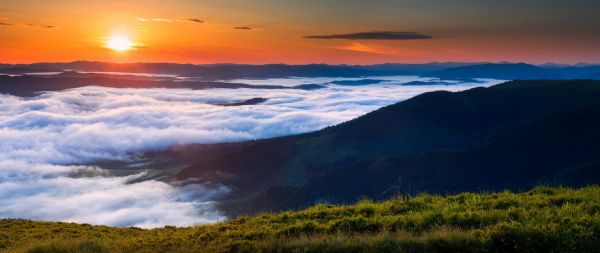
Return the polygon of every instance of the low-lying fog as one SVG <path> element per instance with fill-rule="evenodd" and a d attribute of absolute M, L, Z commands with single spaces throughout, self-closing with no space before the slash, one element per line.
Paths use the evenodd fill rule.
<path fill-rule="evenodd" d="M 458 91 L 478 86 L 488 86 L 502 82 L 497 80 L 483 80 L 464 83 L 453 81 L 454 85 L 426 85 L 404 86 L 399 84 L 415 81 L 428 81 L 429 79 L 413 77 L 384 77 L 378 83 L 367 85 L 344 85 L 326 84 L 325 88 L 313 90 L 223 89 L 195 90 L 171 89 L 126 89 L 87 87 L 59 92 L 49 92 L 28 99 L 0 94 L 0 218 L 21 218 L 39 220 L 66 221 L 121 226 L 155 227 L 167 225 L 181 226 L 214 222 L 225 219 L 213 205 L 212 199 L 229 191 L 226 186 L 191 185 L 180 187 L 153 180 L 138 182 L 133 179 L 144 175 L 109 176 L 97 167 L 77 165 L 102 160 L 129 160 L 134 153 L 163 150 L 177 144 L 234 142 L 251 139 L 259 139 L 314 131 L 349 120 L 377 109 L 428 91 L 441 90 Z M 356 81 L 361 79 L 309 78 L 289 78 L 291 79 L 233 80 L 253 84 L 267 84 L 286 85 L 326 83 L 342 80 Z M 253 98 L 267 98 L 265 102 L 256 105 L 224 106 L 217 105 L 242 101 Z"/>

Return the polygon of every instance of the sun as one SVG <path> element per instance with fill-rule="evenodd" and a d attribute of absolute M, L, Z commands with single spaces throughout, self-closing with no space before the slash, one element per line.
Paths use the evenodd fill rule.
<path fill-rule="evenodd" d="M 124 36 L 119 35 L 116 35 L 109 37 L 106 43 L 106 47 L 117 51 L 126 51 L 131 49 L 134 45 L 130 40 L 129 38 Z"/>

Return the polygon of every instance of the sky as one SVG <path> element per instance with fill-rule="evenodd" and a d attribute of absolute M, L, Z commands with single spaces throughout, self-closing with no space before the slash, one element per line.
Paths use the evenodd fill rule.
<path fill-rule="evenodd" d="M 82 60 L 129 62 L 227 63 L 246 63 L 253 64 L 276 63 L 300 64 L 313 63 L 348 64 L 367 64 L 393 62 L 408 63 L 420 63 L 438 61 L 498 62 L 503 61 L 537 63 L 600 63 L 600 1 L 590 0 L 559 1 L 555 0 L 502 1 L 482 0 L 477 1 L 457 0 L 373 0 L 369 1 L 347 0 L 305 0 L 301 1 L 265 0 L 203 0 L 194 1 L 177 0 L 167 1 L 57 0 L 51 1 L 22 0 L 0 2 L 0 63 L 60 62 Z M 120 51 L 109 41 L 124 41 Z"/>

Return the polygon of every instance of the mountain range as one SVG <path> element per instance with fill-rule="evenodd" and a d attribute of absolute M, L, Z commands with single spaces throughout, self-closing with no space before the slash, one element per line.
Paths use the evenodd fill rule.
<path fill-rule="evenodd" d="M 357 77 L 401 75 L 429 76 L 447 79 L 452 78 L 492 78 L 505 80 L 524 79 L 597 79 L 600 75 L 600 65 L 534 65 L 522 63 L 501 63 L 453 62 L 417 64 L 392 64 L 360 65 L 334 65 L 320 64 L 298 65 L 275 64 L 257 65 L 231 64 L 206 64 L 202 65 L 165 63 L 117 63 L 78 61 L 67 63 L 58 63 L 8 64 L 0 65 L 0 74 L 19 74 L 41 72 L 61 72 L 68 71 L 91 72 L 118 72 L 164 74 L 176 75 L 182 77 L 197 78 L 203 81 L 228 80 L 246 78 L 314 77 Z"/>
<path fill-rule="evenodd" d="M 241 88 L 268 89 L 310 89 L 321 88 L 317 85 L 301 85 L 290 87 L 274 85 L 252 85 L 239 83 L 193 80 L 180 80 L 170 77 L 160 77 L 97 73 L 81 73 L 73 71 L 69 71 L 56 74 L 44 75 L 20 75 L 14 76 L 4 75 L 0 75 L 0 93 L 9 94 L 17 96 L 33 96 L 45 91 L 58 91 L 87 86 L 95 86 L 117 88 L 178 88 L 195 89 L 226 88 L 230 89 Z"/>
<path fill-rule="evenodd" d="M 419 81 L 411 82 L 404 85 L 451 85 L 458 81 L 477 82 L 476 78 L 486 78 L 504 80 L 530 80 L 545 79 L 550 80 L 573 79 L 587 79 L 600 80 L 600 65 L 574 65 L 570 66 L 554 65 L 533 65 L 521 63 L 462 63 L 450 62 L 444 63 L 410 64 L 348 65 L 331 65 L 321 64 L 299 65 L 272 64 L 262 65 L 220 64 L 200 65 L 165 63 L 114 63 L 81 61 L 66 63 L 0 64 L 0 93 L 22 96 L 32 96 L 44 91 L 56 91 L 87 86 L 96 86 L 122 88 L 183 88 L 194 89 L 227 88 L 287 89 L 292 88 L 308 90 L 321 88 L 321 84 L 305 84 L 294 87 L 271 85 L 251 85 L 242 83 L 244 78 L 253 79 L 300 77 L 337 77 L 368 78 L 361 80 L 338 80 L 330 83 L 341 85 L 364 85 L 382 82 L 368 77 L 406 75 L 436 78 L 441 80 L 423 82 Z"/>
<path fill-rule="evenodd" d="M 304 207 L 317 203 L 348 203 L 364 197 L 375 198 L 387 198 L 399 193 L 413 195 L 421 192 L 440 193 L 456 193 L 468 191 L 524 190 L 538 184 L 555 184 L 578 186 L 600 182 L 600 108 L 600 81 L 582 80 L 512 81 L 487 88 L 477 88 L 455 93 L 442 91 L 426 93 L 396 104 L 385 107 L 350 121 L 312 133 L 262 140 L 223 144 L 203 145 L 190 145 L 180 149 L 148 154 L 152 159 L 186 165 L 175 177 L 179 179 L 223 184 L 232 187 L 233 192 L 221 201 L 222 208 L 232 215 Z"/>
<path fill-rule="evenodd" d="M 522 63 L 518 63 L 514 64 L 510 63 L 496 64 L 489 63 L 483 64 L 454 67 L 432 72 L 424 75 L 443 79 L 464 78 L 487 78 L 507 80 L 513 80 L 517 79 L 524 80 L 549 79 L 595 79 L 599 76 L 600 70 L 600 66 L 578 66 L 552 67 L 538 66 Z"/>

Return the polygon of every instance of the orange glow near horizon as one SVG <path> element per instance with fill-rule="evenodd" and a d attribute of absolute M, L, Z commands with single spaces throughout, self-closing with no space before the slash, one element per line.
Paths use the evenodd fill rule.
<path fill-rule="evenodd" d="M 550 62 L 576 63 L 581 62 L 598 62 L 600 36 L 561 21 L 564 27 L 552 26 L 552 33 L 540 28 L 538 23 L 528 24 L 526 19 L 517 26 L 509 23 L 519 19 L 503 19 L 497 22 L 474 22 L 480 19 L 475 12 L 464 13 L 460 12 L 434 13 L 442 17 L 428 15 L 426 7 L 420 12 L 407 10 L 404 16 L 398 13 L 406 10 L 394 1 L 366 4 L 372 9 L 325 0 L 323 4 L 341 8 L 324 8 L 302 1 L 295 2 L 262 0 L 258 1 L 191 1 L 177 0 L 169 1 L 55 0 L 51 8 L 35 0 L 7 1 L 0 3 L 0 63 L 62 62 L 84 60 L 114 62 L 168 62 L 201 64 L 208 63 L 239 63 L 254 64 L 277 63 L 299 64 L 316 63 L 345 64 L 368 64 L 394 62 L 407 63 L 420 63 L 436 61 L 505 61 L 539 63 Z M 327 39 L 303 38 L 312 35 L 345 34 L 366 31 L 412 31 L 431 36 L 431 39 L 406 40 L 356 39 Z M 445 6 L 453 9 L 459 5 Z M 557 19 L 547 19 L 552 23 Z"/>

